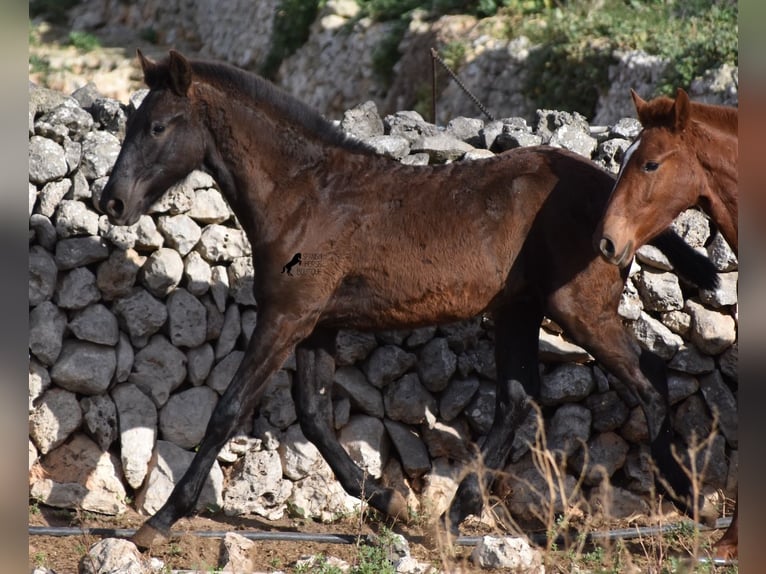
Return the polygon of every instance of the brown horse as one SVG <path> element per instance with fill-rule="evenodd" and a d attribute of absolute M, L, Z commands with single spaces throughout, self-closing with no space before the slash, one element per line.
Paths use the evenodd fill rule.
<path fill-rule="evenodd" d="M 675 100 L 662 96 L 647 102 L 631 90 L 638 117 L 644 129 L 626 152 L 618 179 L 595 237 L 604 259 L 616 265 L 625 266 L 630 262 L 636 249 L 665 229 L 685 209 L 698 206 L 709 215 L 734 251 L 738 251 L 738 113 L 735 108 L 691 102 L 685 91 L 679 88 Z M 717 555 L 724 558 L 737 557 L 738 527 L 737 504 L 731 526 L 716 546 Z"/>
<path fill-rule="evenodd" d="M 498 385 L 495 421 L 480 453 L 487 468 L 500 468 L 506 459 L 514 433 L 529 408 L 528 397 L 538 396 L 538 332 L 544 314 L 553 319 L 635 393 L 646 414 L 655 460 L 687 512 L 696 505 L 688 478 L 671 454 L 664 362 L 638 346 L 616 313 L 627 273 L 605 262 L 593 251 L 591 239 L 614 182 L 611 176 L 576 154 L 548 147 L 518 149 L 490 159 L 415 168 L 378 155 L 363 144 L 350 140 L 320 115 L 258 77 L 225 65 L 189 61 L 173 50 L 165 61 L 157 64 L 138 54 L 150 92 L 128 122 L 124 144 L 99 202 L 114 224 L 132 224 L 170 186 L 194 169 L 205 168 L 213 175 L 252 243 L 258 319 L 242 363 L 214 411 L 192 463 L 162 508 L 140 528 L 133 540 L 144 548 L 192 509 L 219 449 L 258 404 L 266 382 L 296 348 L 297 371 L 293 389 L 301 430 L 318 448 L 345 489 L 388 515 L 407 517 L 407 507 L 401 495 L 366 477 L 338 443 L 330 421 L 334 342 L 337 328 L 374 329 L 408 328 L 467 319 L 487 310 L 495 319 Z M 462 484 L 448 515 L 452 525 L 481 509 L 479 478 L 472 474 Z M 664 234 L 659 242 L 678 263 L 696 261 L 694 252 L 675 234 Z M 309 274 L 281 272 L 297 253 L 317 263 Z"/>

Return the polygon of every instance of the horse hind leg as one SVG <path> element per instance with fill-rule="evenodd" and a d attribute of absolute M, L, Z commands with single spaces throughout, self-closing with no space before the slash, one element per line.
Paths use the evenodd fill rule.
<path fill-rule="evenodd" d="M 518 297 L 494 311 L 495 329 L 495 350 L 498 384 L 493 424 L 481 449 L 480 462 L 486 470 L 481 478 L 473 471 L 463 479 L 448 511 L 449 529 L 457 536 L 459 524 L 470 514 L 479 515 L 483 505 L 483 493 L 491 484 L 494 478 L 494 471 L 501 468 L 508 458 L 517 429 L 526 418 L 530 410 L 529 399 L 539 396 L 538 346 L 539 328 L 542 318 L 541 306 L 531 297 Z"/>
<path fill-rule="evenodd" d="M 306 438 L 314 444 L 330 467 L 346 492 L 357 498 L 364 500 L 374 508 L 389 516 L 407 520 L 408 510 L 405 498 L 396 490 L 384 487 L 376 480 L 362 471 L 338 442 L 331 423 L 332 417 L 332 391 L 334 368 L 334 332 L 318 331 L 307 340 L 300 344 L 296 350 L 297 374 L 292 388 L 300 426 Z"/>
<path fill-rule="evenodd" d="M 738 499 L 737 499 L 731 523 L 729 527 L 724 534 L 714 545 L 714 554 L 715 558 L 725 560 L 733 560 L 738 558 Z"/>

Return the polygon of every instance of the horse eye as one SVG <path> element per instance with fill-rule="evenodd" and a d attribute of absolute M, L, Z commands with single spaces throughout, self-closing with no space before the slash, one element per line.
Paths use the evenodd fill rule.
<path fill-rule="evenodd" d="M 159 135 L 164 132 L 165 128 L 165 124 L 155 123 L 151 125 L 151 133 L 154 137 L 155 136 Z"/>
<path fill-rule="evenodd" d="M 659 166 L 659 162 L 649 161 L 645 163 L 643 167 L 643 171 L 648 172 L 652 172 L 657 170 Z"/>

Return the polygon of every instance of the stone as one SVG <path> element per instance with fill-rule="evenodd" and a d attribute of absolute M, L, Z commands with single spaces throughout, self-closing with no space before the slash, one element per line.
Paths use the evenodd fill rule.
<path fill-rule="evenodd" d="M 166 306 L 142 288 L 136 288 L 128 296 L 117 299 L 112 308 L 117 317 L 121 327 L 127 331 L 134 346 L 143 347 L 148 343 L 150 337 L 159 331 L 166 321 L 168 315 Z"/>
<path fill-rule="evenodd" d="M 68 327 L 72 334 L 80 340 L 108 346 L 115 346 L 119 341 L 119 328 L 117 319 L 103 304 L 97 303 L 84 308 L 75 313 L 69 322 Z"/>
<path fill-rule="evenodd" d="M 445 133 L 436 133 L 438 134 L 422 136 L 412 143 L 411 150 L 415 153 L 427 153 L 430 157 L 432 163 L 440 164 L 459 159 L 467 152 L 473 150 L 473 146 Z"/>
<path fill-rule="evenodd" d="M 221 315 L 221 320 L 223 320 L 223 315 L 222 315 L 226 308 L 226 302 L 229 292 L 229 280 L 227 268 L 220 266 L 213 266 L 211 269 L 211 276 L 210 293 L 215 304 Z"/>
<path fill-rule="evenodd" d="M 642 311 L 640 317 L 628 326 L 636 337 L 641 346 L 655 353 L 665 360 L 670 360 L 683 343 L 683 339 L 678 335 L 672 332 L 659 321 L 644 311 Z"/>
<path fill-rule="evenodd" d="M 550 427 L 547 433 L 547 449 L 552 450 L 558 450 L 568 457 L 578 451 L 583 443 L 587 443 L 590 436 L 592 417 L 591 411 L 585 407 L 578 404 L 568 403 L 559 407 L 550 420 Z"/>
<path fill-rule="evenodd" d="M 39 194 L 38 213 L 52 219 L 63 199 L 71 191 L 72 182 L 69 178 L 56 181 L 52 181 L 44 185 Z M 54 231 L 58 237 L 55 226 Z"/>
<path fill-rule="evenodd" d="M 668 371 L 668 400 L 671 405 L 674 405 L 694 394 L 700 389 L 699 381 L 694 377 L 685 373 L 680 373 Z"/>
<path fill-rule="evenodd" d="M 106 572 L 124 574 L 148 574 L 152 571 L 139 550 L 131 541 L 125 539 L 111 538 L 106 538 L 90 546 L 87 554 L 81 558 L 79 570 L 80 574 L 101 574 Z"/>
<path fill-rule="evenodd" d="M 459 418 L 447 423 L 438 420 L 429 425 L 421 425 L 422 437 L 431 459 L 445 457 L 451 460 L 466 462 L 471 459 L 470 429 L 465 419 Z"/>
<path fill-rule="evenodd" d="M 83 139 L 94 127 L 94 119 L 90 113 L 78 105 L 75 105 L 70 99 L 39 117 L 38 122 L 48 123 L 46 124 L 65 126 L 67 129 L 67 136 L 75 141 Z"/>
<path fill-rule="evenodd" d="M 686 309 L 692 317 L 690 336 L 691 342 L 702 352 L 709 355 L 719 355 L 733 344 L 737 336 L 735 319 L 729 315 L 716 310 L 711 310 L 692 300 L 686 300 Z"/>
<path fill-rule="evenodd" d="M 429 452 L 424 443 L 418 435 L 416 431 L 409 426 L 390 420 L 384 419 L 384 425 L 393 445 L 397 452 L 403 468 L 410 480 L 419 478 L 429 471 L 431 467 Z"/>
<path fill-rule="evenodd" d="M 192 202 L 188 212 L 189 217 L 198 222 L 205 224 L 218 224 L 223 223 L 231 217 L 232 213 L 227 203 L 219 191 L 211 188 L 212 189 L 198 189 L 192 197 Z"/>
<path fill-rule="evenodd" d="M 683 309 L 684 299 L 678 279 L 674 274 L 667 272 L 660 272 L 644 269 L 636 275 L 634 279 L 643 303 L 644 309 L 651 311 L 664 312 Z"/>
<path fill-rule="evenodd" d="M 198 297 L 205 294 L 210 288 L 211 278 L 212 274 L 210 265 L 205 261 L 199 253 L 195 251 L 191 251 L 184 260 L 184 272 L 183 277 L 187 291 L 196 297 Z"/>
<path fill-rule="evenodd" d="M 146 257 L 139 255 L 132 247 L 124 250 L 120 249 L 113 250 L 108 259 L 99 265 L 96 278 L 96 284 L 101 293 L 104 300 L 109 301 L 129 296 L 135 284 L 140 269 L 146 261 Z"/>
<path fill-rule="evenodd" d="M 668 363 L 668 367 L 680 371 L 694 375 L 703 374 L 713 371 L 715 367 L 715 360 L 711 357 L 700 352 L 695 346 L 683 344 Z"/>
<path fill-rule="evenodd" d="M 287 370 L 279 370 L 265 383 L 266 387 L 259 408 L 261 415 L 266 417 L 271 425 L 281 430 L 285 429 L 297 420 L 297 416 L 291 390 L 292 384 L 292 376 Z"/>
<path fill-rule="evenodd" d="M 418 354 L 417 371 L 421 382 L 425 388 L 431 392 L 440 392 L 446 388 L 457 366 L 457 357 L 450 349 L 446 338 L 438 337 L 425 344 Z"/>
<path fill-rule="evenodd" d="M 101 296 L 96 284 L 96 277 L 90 270 L 84 267 L 80 267 L 62 275 L 59 280 L 56 294 L 54 298 L 60 308 L 65 309 L 81 309 L 100 300 Z"/>
<path fill-rule="evenodd" d="M 82 413 L 75 394 L 64 389 L 54 387 L 45 391 L 29 418 L 29 434 L 40 454 L 45 455 L 64 443 L 74 431 L 80 427 L 82 420 Z"/>
<path fill-rule="evenodd" d="M 57 240 L 57 237 L 55 229 L 49 218 L 38 213 L 33 213 L 29 219 L 30 239 L 38 244 L 30 246 L 30 252 L 39 247 L 43 248 L 50 252 L 54 251 Z"/>
<path fill-rule="evenodd" d="M 213 367 L 204 383 L 222 395 L 226 390 L 244 357 L 244 351 L 234 351 L 213 366 Z"/>
<path fill-rule="evenodd" d="M 116 348 L 116 362 L 115 377 L 116 382 L 121 383 L 127 381 L 132 369 L 135 357 L 133 348 L 127 335 L 121 332 L 119 338 Z"/>
<path fill-rule="evenodd" d="M 112 380 L 116 367 L 116 356 L 113 348 L 84 341 L 67 340 L 63 345 L 60 355 L 50 371 L 51 379 L 55 384 L 72 392 L 87 395 L 96 395 L 105 392 Z"/>
<path fill-rule="evenodd" d="M 377 107 L 374 101 L 369 100 L 357 106 L 344 112 L 340 125 L 341 129 L 357 139 L 366 141 L 375 136 L 382 136 L 384 133 L 384 125 L 378 113 Z"/>
<path fill-rule="evenodd" d="M 68 168 L 65 151 L 61 145 L 49 139 L 35 135 L 29 139 L 29 182 L 40 185 L 63 178 L 68 172 Z"/>
<path fill-rule="evenodd" d="M 357 362 L 364 360 L 372 350 L 377 347 L 377 342 L 374 334 L 372 333 L 341 329 L 338 332 L 335 343 L 336 348 L 335 357 L 335 362 L 338 367 L 352 365 Z"/>
<path fill-rule="evenodd" d="M 381 478 L 383 468 L 389 457 L 390 442 L 384 426 L 380 419 L 366 415 L 352 415 L 348 424 L 341 429 L 338 436 L 338 440 L 341 445 L 360 468 L 374 478 Z"/>
<path fill-rule="evenodd" d="M 183 288 L 177 288 L 167 297 L 167 307 L 168 319 L 167 323 L 169 337 L 172 344 L 177 347 L 195 348 L 205 343 L 207 335 L 207 311 L 204 305 L 195 297 Z"/>
<path fill-rule="evenodd" d="M 89 181 L 109 175 L 119 153 L 121 145 L 117 137 L 110 133 L 102 131 L 94 131 L 86 134 L 82 140 L 82 152 L 80 169 Z"/>
<path fill-rule="evenodd" d="M 80 400 L 80 404 L 83 415 L 83 422 L 84 428 L 87 432 L 98 444 L 102 451 L 108 451 L 110 447 L 118 438 L 118 429 L 117 412 L 115 404 L 108 394 L 88 396 Z"/>
<path fill-rule="evenodd" d="M 438 411 L 437 401 L 420 383 L 416 374 L 410 373 L 390 384 L 383 390 L 383 398 L 386 415 L 391 419 L 409 424 L 419 424 L 425 421 L 434 421 Z"/>
<path fill-rule="evenodd" d="M 106 451 L 82 433 L 75 433 L 71 440 L 44 456 L 40 463 L 45 478 L 34 481 L 29 495 L 47 505 L 62 508 L 80 509 L 107 515 L 120 515 L 128 509 L 125 504 L 126 492 L 120 479 L 121 469 L 118 458 Z"/>
<path fill-rule="evenodd" d="M 152 398 L 157 406 L 161 407 L 167 402 L 171 392 L 183 383 L 186 377 L 186 355 L 174 346 L 162 335 L 153 335 L 149 343 L 137 352 L 134 359 L 133 369 L 127 381 L 134 384 Z"/>
<path fill-rule="evenodd" d="M 121 460 L 124 471 L 125 479 L 132 488 L 136 489 L 141 486 L 145 478 L 157 435 L 157 410 L 153 401 L 136 386 L 130 383 L 119 384 L 110 392 L 116 407 L 118 415 Z"/>
<path fill-rule="evenodd" d="M 502 537 L 482 536 L 471 554 L 471 561 L 482 568 L 491 568 L 508 569 L 515 572 L 523 572 L 527 574 L 544 574 L 545 570 L 541 553 L 537 550 L 532 548 L 525 539 L 517 537 Z"/>
<path fill-rule="evenodd" d="M 215 347 L 215 358 L 220 359 L 224 357 L 234 350 L 236 344 L 241 332 L 241 316 L 239 306 L 235 304 L 229 306 L 225 311 L 223 325 Z"/>
<path fill-rule="evenodd" d="M 473 396 L 463 412 L 472 429 L 477 433 L 483 435 L 488 433 L 494 420 L 496 399 L 497 395 L 497 385 L 493 382 L 486 381 L 481 381 L 477 391 Z"/>
<path fill-rule="evenodd" d="M 541 377 L 540 396 L 540 402 L 544 405 L 554 405 L 566 402 L 578 402 L 591 394 L 595 387 L 595 382 L 592 371 L 588 366 L 576 364 L 563 364 Z"/>
<path fill-rule="evenodd" d="M 58 270 L 54 258 L 47 250 L 40 246 L 34 244 L 29 251 L 29 282 L 28 301 L 30 306 L 34 307 L 45 301 L 51 300 L 56 289 Z"/>
<path fill-rule="evenodd" d="M 348 397 L 352 407 L 357 411 L 372 416 L 380 418 L 384 417 L 384 408 L 382 396 L 380 390 L 369 383 L 362 372 L 358 368 L 354 367 L 342 366 L 335 371 L 333 382 L 336 388 L 340 390 L 342 394 Z"/>
<path fill-rule="evenodd" d="M 29 313 L 29 351 L 42 363 L 49 366 L 54 364 L 60 354 L 63 344 L 63 338 L 67 323 L 65 313 L 60 310 L 51 301 L 46 301 L 35 307 Z"/>
<path fill-rule="evenodd" d="M 164 242 L 166 246 L 175 250 L 182 256 L 186 255 L 195 247 L 201 236 L 201 229 L 190 216 L 183 214 L 171 216 L 163 216 L 158 219 L 157 229 L 164 237 Z"/>
<path fill-rule="evenodd" d="M 593 486 L 609 481 L 616 471 L 624 465 L 629 448 L 628 444 L 624 439 L 614 432 L 604 432 L 591 437 L 586 444 L 587 454 L 586 460 L 584 449 L 581 449 L 576 453 L 572 463 L 577 473 L 582 473 L 585 484 Z"/>
<path fill-rule="evenodd" d="M 592 425 L 594 430 L 600 432 L 612 431 L 622 426 L 628 418 L 629 410 L 627 406 L 619 397 L 618 393 L 612 390 L 602 393 L 595 393 L 590 395 L 584 400 L 583 404 L 590 409 L 592 416 Z"/>
<path fill-rule="evenodd" d="M 213 348 L 208 342 L 196 348 L 187 350 L 187 379 L 192 385 L 197 386 L 204 384 L 211 371 L 215 358 Z"/>
<path fill-rule="evenodd" d="M 89 209 L 83 202 L 74 200 L 68 200 L 64 199 L 60 203 L 56 212 L 55 225 L 58 237 L 62 238 L 66 238 L 85 235 L 97 235 L 99 230 L 99 218 L 98 214 Z"/>
<path fill-rule="evenodd" d="M 227 227 L 217 224 L 209 224 L 202 231 L 200 239 L 196 248 L 205 260 L 211 263 L 229 262 L 239 257 L 250 256 L 250 247 L 244 231 Z"/>
<path fill-rule="evenodd" d="M 228 267 L 227 271 L 230 297 L 237 303 L 241 305 L 253 306 L 257 306 L 254 294 L 254 271 L 252 258 L 248 256 L 235 258 Z"/>
<path fill-rule="evenodd" d="M 47 368 L 34 359 L 30 357 L 28 370 L 29 376 L 28 381 L 29 411 L 30 415 L 34 410 L 35 406 L 34 404 L 41 395 L 50 387 L 51 381 Z"/>
<path fill-rule="evenodd" d="M 222 543 L 221 561 L 221 572 L 230 572 L 234 573 L 249 572 L 253 571 L 253 565 L 249 554 L 253 549 L 255 545 L 254 541 L 250 540 L 239 534 L 232 532 L 227 532 L 224 536 Z"/>
<path fill-rule="evenodd" d="M 454 378 L 442 393 L 439 400 L 439 410 L 441 419 L 447 422 L 451 421 L 456 417 L 465 409 L 480 386 L 478 377 L 468 377 L 464 379 Z"/>
<path fill-rule="evenodd" d="M 706 306 L 718 309 L 737 304 L 738 271 L 733 271 L 726 273 L 719 273 L 719 286 L 713 290 L 699 290 L 699 296 L 700 302 Z"/>
<path fill-rule="evenodd" d="M 218 400 L 218 395 L 214 390 L 206 386 L 198 386 L 171 395 L 159 414 L 159 429 L 162 440 L 169 441 L 182 448 L 191 449 L 199 445 L 203 438 L 210 418 Z"/>
<path fill-rule="evenodd" d="M 157 297 L 163 297 L 167 295 L 177 287 L 182 279 L 184 266 L 181 257 L 177 251 L 164 247 L 155 251 L 148 257 L 141 270 L 142 283 L 150 293 Z"/>
<path fill-rule="evenodd" d="M 701 391 L 710 411 L 717 420 L 718 427 L 725 438 L 729 446 L 734 449 L 738 449 L 738 414 L 737 401 L 731 390 L 724 381 L 719 371 L 714 371 L 699 378 Z"/>
<path fill-rule="evenodd" d="M 301 480 L 314 473 L 319 472 L 321 467 L 327 464 L 316 447 L 307 440 L 298 424 L 293 424 L 287 428 L 277 450 L 280 457 L 284 476 L 293 481 Z"/>
<path fill-rule="evenodd" d="M 253 513 L 271 520 L 278 520 L 282 518 L 286 509 L 286 502 L 290 496 L 293 489 L 292 483 L 282 477 L 282 468 L 279 454 L 274 451 L 264 451 L 251 449 L 245 455 L 241 462 L 236 463 L 230 476 L 223 502 L 223 508 L 225 513 L 230 516 Z"/>
<path fill-rule="evenodd" d="M 55 258 L 59 270 L 68 270 L 96 263 L 107 258 L 109 254 L 109 248 L 106 243 L 102 238 L 95 236 L 90 236 L 86 237 L 78 237 L 63 239 L 56 243 Z"/>
<path fill-rule="evenodd" d="M 398 347 L 393 345 L 385 345 L 374 350 L 363 364 L 362 369 L 370 383 L 378 388 L 382 388 L 403 375 L 415 365 L 417 361 L 416 355 L 409 353 Z"/>
<path fill-rule="evenodd" d="M 138 492 L 136 498 L 136 505 L 143 513 L 154 514 L 165 503 L 177 481 L 184 475 L 194 457 L 194 453 L 185 450 L 168 441 L 158 440 L 149 464 L 149 468 L 146 480 L 142 488 Z M 194 507 L 198 511 L 209 509 L 217 510 L 223 507 L 223 474 L 218 462 L 214 461 L 210 472 L 206 478 L 199 497 Z"/>

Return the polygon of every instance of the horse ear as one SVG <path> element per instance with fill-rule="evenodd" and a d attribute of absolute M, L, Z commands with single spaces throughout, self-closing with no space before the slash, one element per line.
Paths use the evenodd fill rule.
<path fill-rule="evenodd" d="M 639 121 L 641 121 L 642 114 L 646 106 L 647 102 L 639 96 L 637 92 L 631 88 L 630 93 L 636 109 Z"/>
<path fill-rule="evenodd" d="M 681 88 L 678 88 L 676 98 L 674 105 L 675 121 L 675 131 L 681 131 L 685 128 L 689 120 L 691 106 L 688 94 Z"/>
<path fill-rule="evenodd" d="M 159 72 L 157 63 L 143 54 L 140 49 L 135 50 L 144 75 L 144 82 L 151 90 L 159 85 Z"/>
<path fill-rule="evenodd" d="M 192 73 L 191 66 L 186 58 L 178 52 L 174 50 L 170 50 L 168 63 L 169 71 L 170 86 L 173 92 L 182 97 L 187 95 L 191 83 Z"/>

